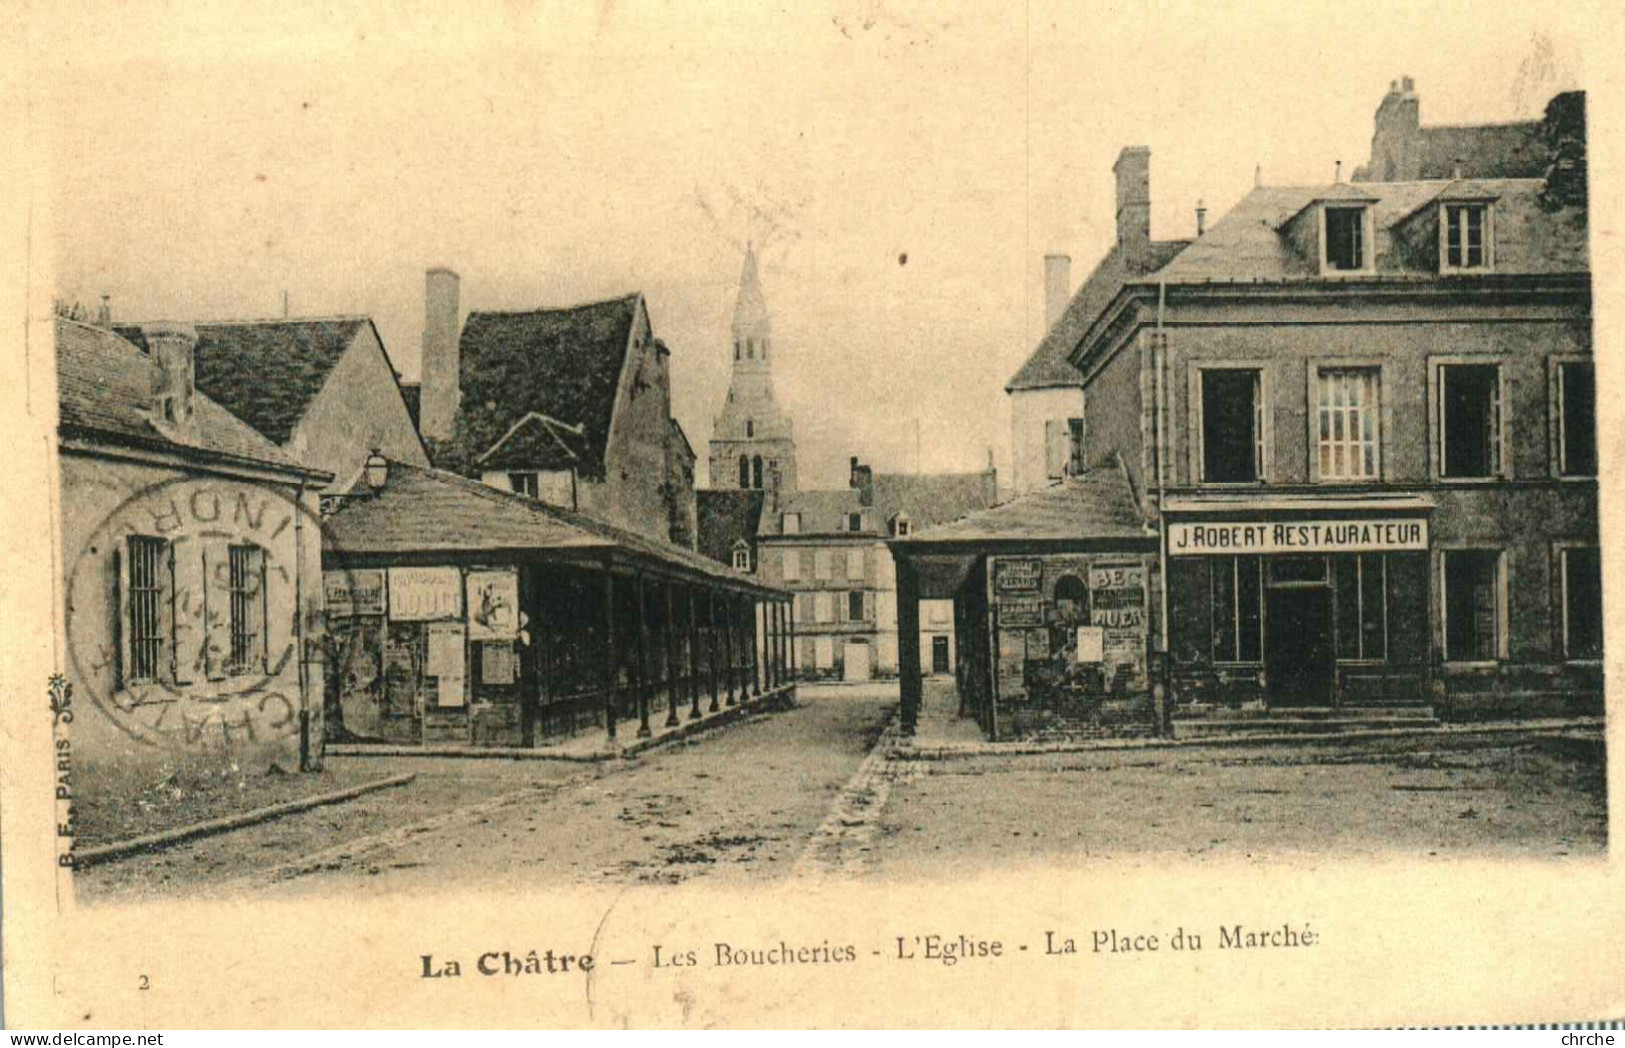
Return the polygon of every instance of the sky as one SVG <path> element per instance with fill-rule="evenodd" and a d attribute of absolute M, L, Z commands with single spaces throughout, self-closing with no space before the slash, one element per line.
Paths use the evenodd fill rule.
<path fill-rule="evenodd" d="M 730 319 L 745 243 L 755 242 L 773 322 L 777 395 L 796 423 L 802 487 L 844 486 L 852 454 L 882 470 L 978 470 L 990 452 L 1007 480 L 1011 420 L 1004 385 L 1043 334 L 1043 255 L 1070 254 L 1075 288 L 1114 239 L 1112 163 L 1124 145 L 1150 146 L 1153 237 L 1191 236 L 1200 199 L 1214 222 L 1255 184 L 1324 183 L 1368 158 L 1373 112 L 1392 79 L 1414 76 L 1425 125 L 1534 118 L 1555 91 L 1585 85 L 1587 35 L 1574 18 L 1537 4 L 987 3 L 528 3 L 502 3 L 305 4 L 62 4 L 32 24 L 31 51 L 41 56 L 32 127 L 53 159 L 43 225 L 53 230 L 56 293 L 91 308 L 108 293 L 117 319 L 211 319 L 280 316 L 285 291 L 294 315 L 371 314 L 398 371 L 418 376 L 425 267 L 447 265 L 462 274 L 462 309 L 534 309 L 644 292 L 656 333 L 673 351 L 674 411 L 701 457 L 728 388 Z"/>

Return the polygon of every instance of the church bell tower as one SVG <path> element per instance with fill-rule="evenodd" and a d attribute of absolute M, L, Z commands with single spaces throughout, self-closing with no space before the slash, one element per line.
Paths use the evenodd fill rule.
<path fill-rule="evenodd" d="M 729 391 L 721 414 L 715 418 L 709 450 L 710 486 L 714 489 L 772 489 L 776 482 L 779 492 L 796 491 L 796 461 L 792 420 L 780 410 L 773 391 L 771 365 L 777 350 L 772 340 L 771 319 L 760 284 L 754 247 L 747 245 L 731 331 L 732 374 Z"/>

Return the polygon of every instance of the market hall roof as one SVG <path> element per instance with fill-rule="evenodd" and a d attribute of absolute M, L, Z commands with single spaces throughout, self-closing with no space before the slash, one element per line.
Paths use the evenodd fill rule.
<path fill-rule="evenodd" d="M 307 468 L 199 389 L 194 402 L 195 438 L 184 443 L 160 431 L 152 422 L 152 361 L 138 346 L 113 331 L 60 317 L 55 326 L 58 371 L 59 429 L 65 436 L 81 436 L 92 440 L 261 467 L 314 478 L 328 475 Z"/>
<path fill-rule="evenodd" d="M 498 554 L 543 560 L 550 554 L 621 554 L 648 566 L 764 592 L 785 593 L 691 550 L 630 533 L 572 511 L 498 489 L 447 471 L 390 461 L 385 484 L 374 493 L 360 480 L 324 523 L 324 554 L 343 562 L 346 558 L 431 560 L 436 557 Z"/>
<path fill-rule="evenodd" d="M 989 471 L 920 474 L 878 473 L 874 475 L 874 503 L 885 523 L 900 515 L 906 516 L 914 530 L 953 520 L 975 511 L 989 508 L 997 503 L 996 476 Z"/>
<path fill-rule="evenodd" d="M 328 318 L 275 319 L 192 323 L 198 337 L 196 351 L 196 387 L 269 440 L 285 445 L 347 350 L 370 319 L 363 316 L 341 316 Z M 138 325 L 116 325 L 115 330 L 145 351 L 148 347 Z"/>
<path fill-rule="evenodd" d="M 602 476 L 615 405 L 642 300 L 641 293 L 570 307 L 511 312 L 471 311 L 458 339 L 461 400 L 455 435 L 436 448 L 435 461 L 448 468 L 462 471 L 491 449 L 517 423 L 533 412 L 581 430 L 584 459 L 577 467 L 586 477 Z"/>
<path fill-rule="evenodd" d="M 915 530 L 907 537 L 892 540 L 890 546 L 900 551 L 953 547 L 962 549 L 991 547 L 1008 548 L 1060 546 L 1112 541 L 1156 542 L 1156 534 L 1141 509 L 1132 485 L 1120 462 L 1114 458 L 1082 473 L 998 505 L 936 526 Z"/>

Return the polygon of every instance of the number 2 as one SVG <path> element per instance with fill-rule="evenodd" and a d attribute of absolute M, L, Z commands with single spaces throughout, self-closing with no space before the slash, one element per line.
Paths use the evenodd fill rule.
<path fill-rule="evenodd" d="M 150 989 L 150 980 L 149 976 L 145 974 L 141 974 L 139 977 L 138 989 L 144 991 Z"/>

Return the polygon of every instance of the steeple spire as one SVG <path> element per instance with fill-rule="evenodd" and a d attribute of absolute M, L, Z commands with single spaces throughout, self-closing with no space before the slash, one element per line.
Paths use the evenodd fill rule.
<path fill-rule="evenodd" d="M 732 325 L 732 332 L 736 338 L 762 338 L 770 333 L 770 319 L 765 298 L 761 290 L 756 257 L 752 243 L 748 242 L 744 259 Z"/>
<path fill-rule="evenodd" d="M 795 447 L 792 422 L 781 410 L 774 395 L 771 371 L 773 352 L 770 314 L 761 286 L 754 244 L 747 242 L 731 328 L 732 375 L 727 401 L 715 420 L 709 461 L 712 486 L 764 489 L 773 485 L 774 476 L 781 491 L 796 491 Z"/>

